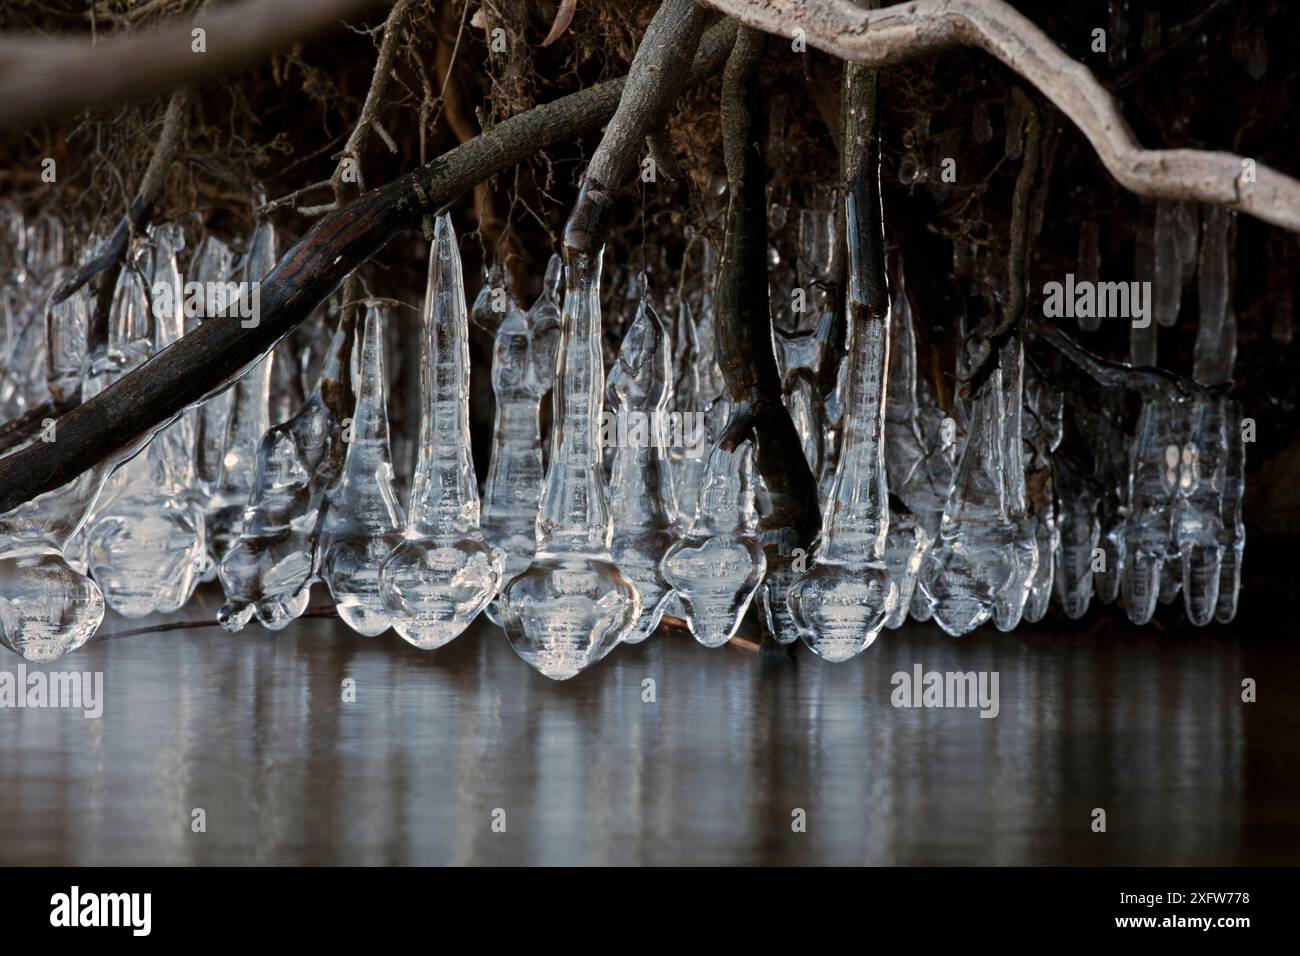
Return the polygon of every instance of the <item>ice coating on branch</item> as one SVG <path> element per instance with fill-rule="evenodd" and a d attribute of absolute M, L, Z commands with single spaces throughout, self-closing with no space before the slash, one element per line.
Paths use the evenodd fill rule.
<path fill-rule="evenodd" d="M 517 654 L 542 674 L 556 680 L 571 678 L 602 658 L 630 633 L 641 613 L 641 599 L 633 583 L 614 565 L 610 549 L 612 531 L 598 434 L 603 404 L 600 287 L 602 249 L 587 253 L 566 245 L 565 268 L 566 282 L 553 409 L 551 455 L 537 512 L 535 557 L 529 566 L 505 585 L 499 602 L 504 629 Z"/>
<path fill-rule="evenodd" d="M 346 356 L 350 351 L 350 324 L 345 313 L 341 317 L 316 385 L 294 416 L 268 430 L 258 445 L 254 486 L 239 539 L 223 556 L 218 573 L 228 601 L 217 617 L 225 628 L 238 631 L 254 612 L 262 625 L 275 631 L 283 628 L 305 611 L 316 569 L 316 549 L 325 491 L 337 476 L 344 460 L 343 419 L 350 410 L 351 389 L 347 379 Z"/>
<path fill-rule="evenodd" d="M 384 314 L 381 306 L 371 304 L 367 307 L 360 353 L 354 378 L 356 405 L 350 433 L 343 433 L 348 448 L 341 474 L 327 493 L 325 521 L 322 525 L 320 575 L 333 596 L 341 619 L 358 633 L 371 637 L 382 633 L 394 622 L 380 590 L 380 565 L 400 540 L 404 522 L 394 483 L 389 440 L 383 353 Z"/>
<path fill-rule="evenodd" d="M 503 578 L 500 558 L 480 533 L 480 502 L 471 454 L 468 402 L 470 383 L 469 334 L 460 255 L 449 215 L 438 217 L 430 258 L 426 296 L 422 312 L 419 451 L 404 538 L 384 561 L 380 573 L 381 592 L 392 613 L 393 627 L 405 641 L 423 649 L 439 648 L 461 634 L 495 596 Z"/>
<path fill-rule="evenodd" d="M 897 605 L 900 592 L 885 563 L 885 546 L 889 525 L 884 444 L 891 319 L 881 260 L 876 289 L 868 272 L 878 267 L 869 257 L 882 246 L 884 236 L 872 237 L 864 231 L 880 220 L 864 204 L 880 201 L 855 188 L 847 199 L 849 259 L 846 355 L 843 372 L 846 393 L 838 459 L 812 567 L 790 587 L 789 605 L 801 639 L 811 650 L 830 662 L 845 661 L 872 644 Z"/>
<path fill-rule="evenodd" d="M 930 607 L 934 620 L 949 634 L 960 637 L 992 618 L 996 601 L 1017 572 L 1016 530 L 1007 515 L 1003 428 L 1001 368 L 995 369 L 981 386 L 972 406 L 971 425 L 939 533 L 926 559 L 918 583 Z"/>
<path fill-rule="evenodd" d="M 618 435 L 627 437 L 615 445 L 610 483 L 610 507 L 613 530 L 611 553 L 620 570 L 632 580 L 641 596 L 641 616 L 625 643 L 638 643 L 651 635 L 657 626 L 666 587 L 658 577 L 658 565 L 674 539 L 676 508 L 672 478 L 665 449 L 670 357 L 666 328 L 646 297 L 644 281 L 636 318 L 627 331 L 616 360 L 609 373 L 605 389 Z"/>
<path fill-rule="evenodd" d="M 747 441 L 732 453 L 715 444 L 709 454 L 695 515 L 687 534 L 667 551 L 660 565 L 660 576 L 672 587 L 680 599 L 690 630 L 698 642 L 707 647 L 719 647 L 734 636 L 766 572 L 766 557 L 756 538 L 757 517 L 754 511 L 754 481 L 751 446 Z"/>
<path fill-rule="evenodd" d="M 253 490 L 257 449 L 269 425 L 269 400 L 273 355 L 268 354 L 257 361 L 233 386 L 222 451 L 220 474 L 215 494 L 208 508 L 208 554 L 213 562 L 219 563 L 242 531 L 244 514 Z M 269 222 L 258 223 L 250 242 L 243 271 L 245 291 L 271 271 L 276 261 L 274 229 Z M 240 321 L 233 314 L 215 321 Z"/>

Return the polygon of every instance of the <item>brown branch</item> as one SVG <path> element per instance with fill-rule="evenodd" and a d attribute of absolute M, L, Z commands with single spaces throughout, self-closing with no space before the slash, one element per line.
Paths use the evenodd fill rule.
<path fill-rule="evenodd" d="M 260 316 L 257 326 L 245 329 L 239 321 L 209 320 L 87 402 L 59 418 L 56 443 L 35 442 L 0 460 L 0 515 L 35 496 L 58 487 L 100 462 L 114 459 L 138 437 L 154 430 L 246 370 L 303 320 L 352 272 L 399 231 L 419 228 L 425 216 L 437 213 L 479 182 L 514 165 L 539 150 L 596 130 L 613 115 L 627 80 L 620 77 L 514 116 L 426 165 L 320 219 L 260 284 Z M 689 73 L 689 82 L 696 83 L 720 69 L 731 45 L 735 25 L 725 21 L 706 32 Z"/>
<path fill-rule="evenodd" d="M 767 232 L 766 163 L 762 145 L 766 140 L 767 102 L 758 77 L 766 38 L 760 32 L 741 28 L 725 70 L 721 106 L 722 139 L 728 178 L 727 224 L 716 294 L 715 322 L 721 368 L 737 410 L 723 437 L 724 445 L 734 447 L 751 425 L 756 438 L 757 466 L 771 496 L 773 509 L 764 519 L 766 526 L 794 528 L 800 547 L 809 547 L 821 524 L 816 481 L 805 458 L 798 433 L 783 402 L 781 380 L 774 349 L 767 276 Z"/>
<path fill-rule="evenodd" d="M 1243 157 L 1229 153 L 1186 149 L 1146 150 L 1138 143 L 1114 101 L 1088 69 L 1065 54 L 1049 36 L 1002 0 L 915 0 L 874 11 L 862 10 L 845 0 L 701 0 L 750 27 L 785 36 L 802 29 L 810 45 L 846 60 L 877 66 L 894 64 L 957 46 L 975 46 L 994 56 L 1033 85 L 1080 129 L 1096 151 L 1103 165 L 1122 186 L 1137 194 L 1153 198 L 1196 201 L 1228 206 L 1294 232 L 1300 232 L 1300 182 L 1257 162 L 1253 182 L 1244 181 Z"/>
<path fill-rule="evenodd" d="M 205 15 L 199 21 L 207 34 L 207 51 L 193 52 L 191 32 L 195 25 L 189 18 L 178 18 L 152 31 L 134 30 L 95 45 L 80 37 L 73 39 L 14 35 L 0 36 L 0 128 L 16 126 L 127 100 L 152 96 L 182 85 L 230 73 L 291 43 L 321 32 L 377 0 L 315 0 L 311 3 L 276 0 L 242 0 Z"/>
<path fill-rule="evenodd" d="M 634 57 L 616 111 L 588 165 L 578 199 L 564 230 L 564 247 L 571 253 L 592 253 L 605 244 L 614 195 L 638 157 L 648 133 L 660 123 L 686 87 L 689 74 L 687 65 L 694 56 L 709 14 L 692 0 L 665 0 L 652 19 Z"/>

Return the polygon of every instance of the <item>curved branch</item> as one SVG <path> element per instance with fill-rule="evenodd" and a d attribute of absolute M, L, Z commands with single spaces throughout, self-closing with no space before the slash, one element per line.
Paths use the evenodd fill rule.
<path fill-rule="evenodd" d="M 1112 98 L 1086 67 L 1066 55 L 1049 36 L 1002 0 L 916 0 L 874 11 L 862 10 L 846 0 L 700 0 L 751 27 L 787 37 L 801 29 L 810 45 L 849 61 L 879 66 L 901 62 L 957 46 L 974 46 L 990 54 L 1031 83 L 1083 132 L 1114 179 L 1132 192 L 1151 198 L 1194 201 L 1228 206 L 1291 231 L 1300 233 L 1300 182 L 1257 162 L 1252 182 L 1244 180 L 1246 158 L 1231 153 L 1185 149 L 1147 150 L 1139 144 Z"/>
<path fill-rule="evenodd" d="M 507 169 L 539 150 L 599 128 L 614 114 L 627 78 L 599 84 L 511 118 L 393 182 L 320 219 L 261 282 L 259 324 L 246 330 L 238 320 L 210 319 L 87 402 L 58 419 L 56 442 L 34 442 L 0 460 L 0 515 L 41 493 L 58 488 L 85 470 L 120 453 L 138 437 L 170 422 L 185 409 L 228 384 L 267 352 L 304 319 L 351 273 L 399 231 L 419 228 L 424 217 L 440 211 L 479 182 Z M 735 25 L 724 21 L 705 33 L 688 76 L 696 83 L 720 69 L 730 48 Z"/>

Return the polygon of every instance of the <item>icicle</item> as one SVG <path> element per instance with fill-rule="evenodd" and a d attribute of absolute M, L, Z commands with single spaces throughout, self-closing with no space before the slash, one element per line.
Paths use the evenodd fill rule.
<path fill-rule="evenodd" d="M 235 389 L 230 387 L 204 402 L 199 411 L 196 462 L 196 487 L 200 498 L 206 501 L 216 496 L 220 484 L 222 456 L 224 452 L 228 420 Z M 215 283 L 225 284 L 231 277 L 233 265 L 233 253 L 215 236 L 207 236 L 201 242 L 194 256 L 191 268 L 193 280 L 200 283 L 205 292 L 203 315 L 205 320 L 226 321 L 219 316 L 222 307 L 208 291 L 216 289 Z"/>
<path fill-rule="evenodd" d="M 1055 553 L 1055 593 L 1067 617 L 1078 620 L 1086 613 L 1093 592 L 1094 578 L 1094 554 L 1100 535 L 1099 504 L 1089 485 L 1063 454 L 1052 458 L 1053 483 L 1060 506 L 1058 517 L 1060 544 Z"/>
<path fill-rule="evenodd" d="M 1183 447 L 1180 461 L 1176 508 L 1176 536 L 1181 559 L 1181 580 L 1187 616 L 1194 625 L 1203 626 L 1213 618 L 1218 601 L 1223 557 L 1229 541 L 1221 517 L 1221 498 L 1225 489 L 1229 433 L 1226 401 L 1217 397 L 1197 401 L 1192 411 L 1193 426 Z"/>
<path fill-rule="evenodd" d="M 612 532 L 598 436 L 603 402 L 600 299 L 601 249 L 585 254 L 566 246 L 566 288 L 553 409 L 551 455 L 537 514 L 535 558 L 528 568 L 505 585 L 500 602 L 503 625 L 515 652 L 544 675 L 558 680 L 570 678 L 601 659 L 630 633 L 641 613 L 641 601 L 635 586 L 615 567 L 610 550 Z"/>
<path fill-rule="evenodd" d="M 1004 632 L 1013 630 L 1020 621 L 1038 570 L 1040 560 L 1035 526 L 1030 516 L 1026 495 L 1024 445 L 1022 434 L 1024 362 L 1023 347 L 1019 335 L 1012 335 L 1002 348 L 1000 359 L 1003 389 L 1003 418 L 1002 422 L 1003 446 L 1002 473 L 1005 490 L 1006 513 L 1013 530 L 1013 552 L 1016 568 L 1007 585 L 998 595 L 995 610 L 995 625 Z M 1050 562 L 1050 553 L 1041 559 Z"/>
<path fill-rule="evenodd" d="M 1211 205 L 1203 207 L 1203 236 L 1198 273 L 1198 289 L 1200 304 L 1199 322 L 1194 354 L 1194 379 L 1205 384 L 1216 384 L 1231 380 L 1236 351 L 1236 326 L 1231 303 L 1231 275 L 1233 248 L 1233 212 L 1221 206 Z"/>
<path fill-rule="evenodd" d="M 1148 316 L 1146 322 L 1140 325 L 1136 323 L 1130 324 L 1130 362 L 1133 367 L 1153 367 L 1157 365 L 1157 333 L 1158 325 Z M 1134 277 L 1137 282 L 1146 282 L 1153 281 L 1154 273 L 1154 250 L 1151 233 L 1138 228 L 1135 240 L 1135 254 Z"/>
<path fill-rule="evenodd" d="M 130 461 L 111 478 L 111 493 L 101 502 L 85 535 L 89 565 L 109 606 L 126 617 L 139 617 L 156 612 L 175 612 L 189 600 L 204 566 L 204 511 L 191 497 L 194 441 L 191 419 L 184 414 L 154 435 L 145 452 Z M 165 226 L 151 231 L 156 244 L 151 281 L 154 340 L 150 349 L 137 339 L 150 322 L 138 314 L 144 306 L 143 291 L 125 298 L 110 331 L 109 352 L 132 362 L 144 359 L 150 351 L 159 351 L 181 338 L 183 322 L 180 278 L 175 259 L 184 242 L 178 226 Z"/>
<path fill-rule="evenodd" d="M 1180 305 L 1183 273 L 1175 221 L 1175 202 L 1161 201 L 1156 203 L 1153 242 L 1153 281 L 1152 292 L 1154 321 L 1165 327 L 1173 326 L 1177 319 Z"/>
<path fill-rule="evenodd" d="M 917 387 L 916 343 L 910 306 L 905 291 L 903 269 L 898 269 L 898 289 L 891 314 L 889 369 L 887 392 L 885 432 L 885 460 L 888 486 L 896 495 L 906 487 L 926 452 L 920 424 Z"/>
<path fill-rule="evenodd" d="M 47 312 L 47 325 L 46 376 L 51 397 L 60 406 L 70 403 L 79 392 L 85 370 L 87 331 L 93 306 L 88 285 L 83 286 L 61 303 L 49 306 Z M 55 277 L 56 285 L 72 272 L 67 268 Z"/>
<path fill-rule="evenodd" d="M 1150 399 L 1144 403 L 1133 444 L 1129 477 L 1128 510 L 1124 530 L 1124 553 L 1121 585 L 1127 617 L 1135 624 L 1145 624 L 1152 618 L 1159 595 L 1162 569 L 1171 549 L 1174 491 L 1178 484 L 1185 411 L 1174 401 L 1167 399 Z"/>
<path fill-rule="evenodd" d="M 883 559 L 889 524 L 885 465 L 884 438 L 890 320 L 879 213 L 879 196 L 863 188 L 854 188 L 847 198 L 849 273 L 846 350 L 843 375 L 847 389 L 839 451 L 830 500 L 824 514 L 813 567 L 790 587 L 789 604 L 801 638 L 815 653 L 829 661 L 844 661 L 861 652 L 873 642 L 898 603 L 898 589 Z"/>
<path fill-rule="evenodd" d="M 386 403 L 383 352 L 383 314 L 377 305 L 367 307 L 360 354 L 354 377 L 356 405 L 350 436 L 345 432 L 347 452 L 341 474 L 327 493 L 326 513 L 321 534 L 321 577 L 330 589 L 342 620 L 361 635 L 374 636 L 384 632 L 394 622 L 380 591 L 380 565 L 401 539 L 402 513 L 393 482 Z"/>
<path fill-rule="evenodd" d="M 612 555 L 619 568 L 632 580 L 641 596 L 641 616 L 625 643 L 637 643 L 650 636 L 658 625 L 665 588 L 658 578 L 658 565 L 675 538 L 676 504 L 666 455 L 669 354 L 667 333 L 659 317 L 647 301 L 644 284 L 636 319 L 625 335 L 617 360 L 607 378 L 607 397 L 614 412 L 606 415 L 621 436 L 626 431 L 628 439 L 615 442 L 611 482 Z M 640 426 L 640 438 L 633 433 L 633 426 Z"/>
<path fill-rule="evenodd" d="M 1226 452 L 1224 484 L 1220 502 L 1220 517 L 1225 545 L 1222 559 L 1220 582 L 1215 617 L 1221 623 L 1230 623 L 1236 614 L 1246 535 L 1242 514 L 1242 504 L 1245 487 L 1245 444 L 1242 438 L 1242 417 L 1240 405 L 1234 400 L 1225 400 L 1225 434 Z"/>
<path fill-rule="evenodd" d="M 257 448 L 269 425 L 269 399 L 272 356 L 268 354 L 243 375 L 234 386 L 223 448 L 219 483 L 208 513 L 208 553 L 213 563 L 219 563 L 242 531 L 244 513 L 253 489 Z M 271 224 L 264 222 L 258 225 L 250 242 L 243 275 L 246 290 L 269 273 L 275 262 L 275 234 Z M 230 315 L 218 321 L 238 321 Z"/>
<path fill-rule="evenodd" d="M 1049 383 L 1036 374 L 1029 382 L 1026 391 L 1024 430 L 1026 445 L 1030 452 L 1025 468 L 1026 501 L 1037 550 L 1037 570 L 1032 578 L 1023 618 L 1033 624 L 1042 620 L 1047 612 L 1053 590 L 1060 536 L 1051 458 L 1063 435 L 1063 396 Z"/>
<path fill-rule="evenodd" d="M 471 453 L 468 401 L 470 383 L 469 336 L 460 255 L 448 214 L 438 217 L 431 251 L 421 334 L 421 411 L 418 459 L 404 538 L 384 561 L 380 572 L 381 590 L 392 613 L 393 628 L 408 642 L 425 650 L 441 647 L 459 635 L 495 596 L 502 580 L 501 560 L 480 533 L 480 505 Z"/>
<path fill-rule="evenodd" d="M 1002 593 L 1017 570 L 1018 562 L 1014 556 L 1016 533 L 1007 515 L 1006 482 L 1003 473 L 1003 429 L 1001 368 L 997 368 L 983 383 L 974 401 L 970 429 L 938 537 L 926 559 L 918 583 L 931 608 L 935 621 L 949 634 L 957 637 L 973 630 L 992 617 L 997 596 Z"/>
<path fill-rule="evenodd" d="M 253 488 L 239 540 L 226 552 L 218 571 L 227 599 L 217 618 L 227 630 L 240 630 L 254 612 L 262 625 L 273 630 L 282 629 L 306 610 L 315 573 L 316 551 L 324 494 L 341 469 L 346 454 L 343 420 L 351 408 L 351 389 L 345 376 L 352 331 L 348 316 L 349 306 L 343 311 L 318 380 L 312 392 L 292 418 L 267 430 L 258 447 Z"/>
<path fill-rule="evenodd" d="M 757 521 L 754 511 L 754 482 L 751 447 L 747 441 L 731 453 L 716 444 L 710 453 L 695 515 L 688 533 L 668 550 L 660 565 L 661 578 L 673 588 L 681 602 L 691 632 L 702 645 L 712 648 L 726 643 L 735 634 L 766 572 L 766 557 L 755 536 Z"/>
<path fill-rule="evenodd" d="M 884 557 L 891 579 L 898 588 L 898 598 L 894 609 L 886 620 L 886 627 L 896 629 L 904 624 L 914 605 L 914 596 L 917 592 L 916 585 L 924 559 L 933 539 L 901 501 L 891 496 L 888 533 L 885 542 Z M 929 616 L 927 608 L 923 613 Z"/>

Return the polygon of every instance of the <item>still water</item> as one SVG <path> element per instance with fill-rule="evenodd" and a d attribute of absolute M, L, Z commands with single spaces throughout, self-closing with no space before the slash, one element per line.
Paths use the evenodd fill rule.
<path fill-rule="evenodd" d="M 988 627 L 958 642 L 920 624 L 888 633 L 854 662 L 829 666 L 807 653 L 773 659 L 732 646 L 711 652 L 674 633 L 622 649 L 584 675 L 559 685 L 533 673 L 485 620 L 440 652 L 420 652 L 391 635 L 362 639 L 332 619 L 301 620 L 276 636 L 254 627 L 239 636 L 204 627 L 115 637 L 139 622 L 106 619 L 102 637 L 48 670 L 103 671 L 105 705 L 100 720 L 64 709 L 0 709 L 0 864 L 1062 864 L 1300 864 L 1300 671 L 1288 642 L 1227 627 L 1195 633 L 1130 628 L 1094 611 L 1089 628 L 1052 622 L 1004 636 Z M 925 670 L 998 672 L 998 715 L 985 720 L 976 709 L 891 707 L 891 675 Z M 1258 703 L 1242 703 L 1241 683 L 1258 681 Z M 1094 808 L 1106 810 L 1106 833 L 1093 833 Z M 195 809 L 202 809 L 207 832 L 194 832 Z M 16 671 L 21 660 L 6 654 L 0 670 Z M 355 682 L 355 701 L 344 701 L 347 679 Z"/>

